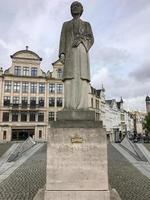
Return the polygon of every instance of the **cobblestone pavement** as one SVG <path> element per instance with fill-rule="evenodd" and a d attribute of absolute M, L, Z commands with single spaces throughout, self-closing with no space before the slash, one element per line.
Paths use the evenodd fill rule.
<path fill-rule="evenodd" d="M 0 157 L 7 151 L 12 144 L 13 143 L 4 143 L 0 144 Z"/>
<path fill-rule="evenodd" d="M 110 143 L 108 146 L 108 154 L 109 160 L 108 158 L 109 165 L 108 163 L 109 177 L 109 182 L 112 188 L 115 188 L 118 192 L 122 200 L 150 200 L 150 180 L 139 172 L 138 170 L 123 157 Z"/>
<path fill-rule="evenodd" d="M 0 184 L 0 200 L 32 200 L 39 188 L 43 187 L 44 184 L 45 186 L 46 176 L 46 145 L 43 146 L 45 147 L 43 147 L 31 157 L 22 165 L 17 169 L 4 181 Z"/>
<path fill-rule="evenodd" d="M 46 177 L 46 145 L 45 145 L 20 167 L 4 181 L 0 185 L 0 200 L 32 200 L 39 188 L 41 188 L 45 185 Z M 111 144 L 108 145 L 109 169 L 109 180 L 111 187 L 116 189 L 119 193 L 122 199 L 123 200 L 150 200 L 150 180 L 143 175 L 123 157 Z"/>
<path fill-rule="evenodd" d="M 144 145 L 150 152 L 150 143 L 144 143 Z"/>

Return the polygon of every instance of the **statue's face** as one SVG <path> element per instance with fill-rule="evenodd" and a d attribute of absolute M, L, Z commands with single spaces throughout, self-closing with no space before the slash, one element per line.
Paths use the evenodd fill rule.
<path fill-rule="evenodd" d="M 82 15 L 83 9 L 82 4 L 76 1 L 77 2 L 73 2 L 71 6 L 71 13 L 73 17 L 77 15 L 81 16 Z"/>

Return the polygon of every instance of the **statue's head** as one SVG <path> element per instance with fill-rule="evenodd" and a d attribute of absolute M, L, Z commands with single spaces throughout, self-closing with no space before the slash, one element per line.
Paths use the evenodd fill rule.
<path fill-rule="evenodd" d="M 73 17 L 77 16 L 81 16 L 83 12 L 83 7 L 81 3 L 77 1 L 76 1 L 72 3 L 71 6 L 71 13 Z"/>

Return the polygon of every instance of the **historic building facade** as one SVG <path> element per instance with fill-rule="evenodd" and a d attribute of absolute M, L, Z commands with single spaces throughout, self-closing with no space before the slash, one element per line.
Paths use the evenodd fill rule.
<path fill-rule="evenodd" d="M 107 136 L 108 136 L 110 141 L 114 141 L 119 142 L 127 132 L 133 132 L 134 130 L 134 120 L 131 114 L 125 110 L 124 111 L 123 104 L 123 100 L 122 97 L 118 103 L 116 100 L 117 99 L 106 100 L 105 109 L 105 116 L 103 120 L 104 127 L 105 127 L 107 132 Z"/>
<path fill-rule="evenodd" d="M 12 62 L 11 67 L 5 71 L 0 71 L 0 131 L 0 140 L 4 140 L 8 141 L 13 140 L 21 140 L 25 139 L 29 136 L 32 136 L 36 141 L 41 140 L 46 140 L 49 125 L 49 121 L 56 120 L 56 115 L 57 111 L 61 110 L 63 106 L 63 84 L 61 80 L 62 70 L 62 66 L 57 63 L 54 66 L 53 74 L 49 72 L 47 74 L 41 70 L 41 63 L 42 59 L 35 53 L 27 49 L 25 50 L 19 51 L 11 56 Z"/>

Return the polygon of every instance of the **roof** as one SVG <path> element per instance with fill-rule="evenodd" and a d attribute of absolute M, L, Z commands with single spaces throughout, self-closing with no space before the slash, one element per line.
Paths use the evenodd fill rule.
<path fill-rule="evenodd" d="M 121 103 L 122 105 L 123 101 L 118 102 L 117 103 L 115 99 L 110 99 L 112 100 L 106 100 L 106 103 L 112 107 L 114 102 L 115 102 L 119 110 L 120 108 L 121 110 Z"/>
<path fill-rule="evenodd" d="M 100 96 L 102 89 L 97 90 L 93 87 L 91 85 L 91 93 L 97 96 L 97 97 L 101 97 Z"/>
<path fill-rule="evenodd" d="M 21 54 L 25 53 L 26 54 L 27 53 L 33 55 L 33 56 L 34 57 L 29 59 L 42 61 L 42 59 L 39 55 L 32 51 L 25 49 L 27 50 L 22 50 L 18 51 L 9 57 L 13 58 L 24 59 L 26 58 L 19 56 Z"/>
<path fill-rule="evenodd" d="M 57 60 L 51 64 L 53 65 L 53 66 L 58 64 L 59 65 L 63 66 L 63 65 L 60 60 L 59 58 L 58 60 Z"/>

